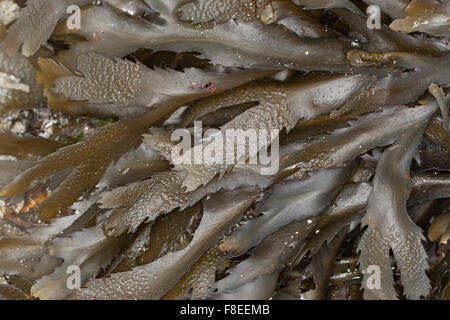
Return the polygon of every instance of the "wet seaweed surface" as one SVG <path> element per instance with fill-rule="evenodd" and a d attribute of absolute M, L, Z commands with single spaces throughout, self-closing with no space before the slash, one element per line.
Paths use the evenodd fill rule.
<path fill-rule="evenodd" d="M 450 129 L 449 125 L 450 49 L 450 0 L 1 0 L 0 16 L 0 300 L 55 299 L 143 299 L 275 299 L 304 300 L 417 299 L 448 300 L 450 296 Z"/>

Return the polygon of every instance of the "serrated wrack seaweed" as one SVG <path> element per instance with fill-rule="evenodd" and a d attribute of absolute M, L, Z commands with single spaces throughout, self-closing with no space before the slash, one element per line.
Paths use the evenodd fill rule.
<path fill-rule="evenodd" d="M 390 250 L 391 248 L 398 265 L 405 295 L 410 299 L 417 299 L 428 295 L 430 288 L 429 280 L 426 274 L 428 267 L 427 257 L 422 244 L 424 237 L 421 229 L 410 220 L 406 211 L 406 201 L 410 193 L 409 176 L 409 170 L 412 158 L 417 149 L 426 125 L 427 118 L 425 116 L 425 125 L 419 122 L 416 128 L 406 131 L 395 143 L 385 150 L 378 163 L 374 181 L 374 188 L 363 221 L 367 228 L 359 243 L 360 257 L 360 269 L 365 271 L 363 283 L 365 299 L 396 299 L 398 295 L 394 288 L 393 276 L 391 267 Z M 372 266 L 376 266 L 380 280 L 379 286 L 368 285 L 368 279 Z M 429 117 L 437 108 L 431 104 L 427 106 L 420 106 L 429 109 Z M 386 204 L 381 208 L 380 203 Z"/>

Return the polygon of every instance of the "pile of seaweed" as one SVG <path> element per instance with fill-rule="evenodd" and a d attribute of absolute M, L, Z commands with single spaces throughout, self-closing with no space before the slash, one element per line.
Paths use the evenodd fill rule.
<path fill-rule="evenodd" d="M 20 1 L 0 0 L 0 217 L 0 299 L 445 299 L 450 299 L 449 247 L 450 227 L 450 134 L 448 109 L 450 78 L 450 0 L 432 0 L 36 0 Z M 230 162 L 179 162 L 179 141 L 173 140 L 174 132 L 194 133 L 200 122 L 203 131 L 214 129 L 215 133 L 253 129 L 280 133 L 275 139 L 260 139 L 259 148 L 245 147 L 242 157 Z M 275 174 L 262 174 L 265 165 L 248 161 L 267 151 L 278 152 Z M 211 145 L 212 139 L 193 139 L 182 152 L 188 155 Z"/>

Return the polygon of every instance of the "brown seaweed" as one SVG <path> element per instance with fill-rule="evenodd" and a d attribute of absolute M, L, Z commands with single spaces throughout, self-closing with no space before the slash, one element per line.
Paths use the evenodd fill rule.
<path fill-rule="evenodd" d="M 391 248 L 398 263 L 405 294 L 408 298 L 415 299 L 428 295 L 430 288 L 430 284 L 425 272 L 428 267 L 426 254 L 421 242 L 423 238 L 422 232 L 409 218 L 406 212 L 406 202 L 409 192 L 408 180 L 410 163 L 418 145 L 425 126 L 421 123 L 417 129 L 407 132 L 395 143 L 384 152 L 379 161 L 374 183 L 374 190 L 369 201 L 367 211 L 363 219 L 368 228 L 359 242 L 360 258 L 360 269 L 365 270 L 372 265 L 377 265 L 381 270 L 381 287 L 368 287 L 366 273 L 363 280 L 364 296 L 368 299 L 394 299 L 398 296 L 394 289 L 389 256 L 389 250 Z M 385 210 L 380 208 L 379 203 L 384 203 L 389 206 Z M 376 251 L 374 249 L 374 243 L 378 243 Z"/>
<path fill-rule="evenodd" d="M 450 35 L 449 25 L 450 7 L 448 2 L 440 2 L 432 0 L 414 0 L 406 7 L 405 12 L 408 18 L 394 20 L 390 26 L 393 30 L 402 31 L 408 33 L 420 31 L 423 32 L 438 36 L 446 36 Z"/>
<path fill-rule="evenodd" d="M 204 210 L 202 220 L 192 241 L 186 248 L 168 254 L 150 264 L 137 267 L 131 271 L 113 274 L 101 282 L 92 281 L 87 284 L 87 288 L 71 295 L 70 299 L 106 299 L 114 297 L 125 299 L 161 298 L 189 269 L 202 254 L 217 242 L 225 231 L 238 221 L 243 212 L 259 197 L 259 191 L 250 189 L 244 190 L 239 189 L 215 195 L 222 201 L 215 202 L 215 197 L 204 203 Z M 125 281 L 129 281 L 129 290 L 122 292 L 114 283 Z M 232 200 L 233 206 L 229 207 L 227 199 Z M 217 203 L 210 207 L 211 202 Z"/>
<path fill-rule="evenodd" d="M 165 21 L 164 25 L 150 24 L 146 21 L 125 19 L 106 6 L 87 9 L 83 15 L 81 22 L 85 27 L 81 30 L 75 30 L 75 34 L 85 37 L 90 42 L 83 42 L 76 44 L 69 50 L 59 55 L 57 59 L 73 70 L 73 54 L 80 55 L 89 51 L 97 52 L 109 57 L 121 57 L 141 47 L 148 47 L 154 50 L 166 50 L 178 52 L 202 52 L 199 57 L 207 59 L 214 63 L 229 66 L 243 66 L 249 68 L 282 68 L 286 66 L 298 69 L 323 69 L 325 64 L 329 67 L 334 65 L 337 71 L 346 68 L 345 56 L 343 52 L 348 44 L 338 39 L 299 39 L 298 35 L 293 32 L 285 32 L 282 26 L 274 24 L 264 26 L 264 32 L 260 32 L 262 25 L 255 23 L 232 21 L 216 25 L 210 29 L 205 29 L 200 33 L 193 28 L 180 24 L 172 13 L 178 5 L 178 1 L 154 1 L 151 6 L 159 13 L 159 17 Z M 97 21 L 114 21 L 118 23 L 105 25 L 100 39 L 96 40 L 91 36 L 98 31 Z M 247 43 L 245 51 L 241 45 L 242 41 Z M 316 51 L 315 57 L 309 54 Z M 261 50 L 261 46 L 266 47 L 267 50 Z M 108 51 L 103 50 L 108 45 Z M 260 36 L 254 38 L 255 33 Z M 114 39 L 115 43 L 110 42 Z"/>
<path fill-rule="evenodd" d="M 85 0 L 3 0 L 0 9 L 0 300 L 77 299 L 188 299 L 289 299 L 293 300 L 416 299 L 450 299 L 449 253 L 450 167 L 449 89 L 450 81 L 449 1 L 433 0 Z M 215 151 L 232 142 L 233 161 Z M 79 270 L 75 286 L 70 284 L 72 268 Z M 261 132 L 271 132 L 271 137 L 252 136 Z"/>

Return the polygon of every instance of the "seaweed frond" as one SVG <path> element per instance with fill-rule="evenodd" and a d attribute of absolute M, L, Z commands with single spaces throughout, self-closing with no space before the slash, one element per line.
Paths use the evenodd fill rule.
<path fill-rule="evenodd" d="M 86 287 L 68 297 L 70 299 L 109 299 L 113 298 L 128 299 L 159 299 L 171 289 L 203 254 L 217 243 L 225 232 L 237 222 L 248 207 L 254 203 L 260 196 L 259 190 L 248 188 L 246 189 L 237 189 L 227 192 L 219 193 L 203 203 L 204 210 L 201 222 L 188 246 L 181 250 L 169 253 L 149 264 L 137 267 L 130 271 L 113 274 L 98 283 L 94 280 L 87 283 Z M 127 290 L 120 290 L 125 285 Z"/>
<path fill-rule="evenodd" d="M 9 29 L 5 40 L 6 46 L 6 52 L 13 57 L 22 47 L 22 54 L 27 57 L 31 56 L 37 52 L 40 47 L 50 36 L 58 21 L 67 15 L 67 8 L 71 5 L 75 5 L 82 6 L 90 3 L 90 0 L 56 0 L 52 1 L 40 0 L 28 0 L 25 8 L 21 10 L 17 21 L 13 23 Z"/>
<path fill-rule="evenodd" d="M 398 19 L 393 21 L 390 26 L 393 30 L 400 31 L 407 33 L 418 32 L 422 32 L 437 36 L 450 36 L 449 26 L 450 28 L 450 5 L 447 1 L 441 2 L 434 0 L 414 0 L 406 7 L 405 12 L 407 16 L 405 19 Z"/>
<path fill-rule="evenodd" d="M 358 248 L 361 252 L 359 261 L 361 270 L 366 271 L 362 284 L 364 288 L 364 298 L 369 299 L 396 299 L 398 295 L 394 288 L 394 283 L 389 254 L 391 248 L 399 268 L 405 295 L 410 299 L 418 299 L 422 296 L 427 296 L 430 289 L 430 283 L 426 273 L 428 267 L 427 256 L 422 244 L 424 237 L 421 229 L 410 220 L 406 211 L 406 201 L 410 193 L 409 174 L 411 161 L 417 149 L 426 125 L 427 118 L 424 123 L 418 123 L 417 128 L 411 129 L 398 138 L 396 142 L 384 151 L 378 163 L 374 181 L 374 188 L 368 204 L 367 211 L 363 220 L 368 227 L 361 239 Z M 380 281 L 378 286 L 368 285 L 369 270 L 370 266 L 378 266 Z M 430 111 L 436 111 L 436 105 Z M 380 203 L 386 205 L 381 208 Z"/>

